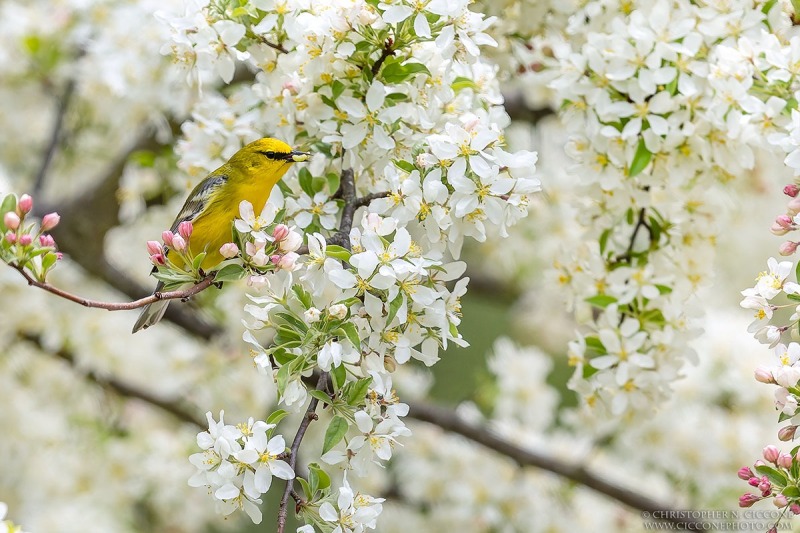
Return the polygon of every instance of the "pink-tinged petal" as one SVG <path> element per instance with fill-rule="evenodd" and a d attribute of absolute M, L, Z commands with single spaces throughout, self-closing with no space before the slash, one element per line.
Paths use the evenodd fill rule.
<path fill-rule="evenodd" d="M 251 223 L 255 221 L 254 209 L 251 203 L 245 200 L 242 200 L 239 205 L 239 210 L 240 218 L 249 223 Z"/>

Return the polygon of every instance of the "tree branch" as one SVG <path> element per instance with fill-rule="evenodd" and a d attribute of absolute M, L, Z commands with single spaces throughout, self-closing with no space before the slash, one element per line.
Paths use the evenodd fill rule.
<path fill-rule="evenodd" d="M 319 401 L 316 397 L 312 398 L 301 422 L 290 449 L 289 464 L 293 471 L 295 470 L 299 448 L 311 421 L 318 418 L 315 412 Z M 288 509 L 288 502 L 290 497 L 294 491 L 293 486 L 295 481 L 291 480 L 286 480 L 286 486 L 280 504 L 277 521 L 277 533 L 284 533 L 286 524 Z M 327 390 L 327 385 L 328 373 L 321 373 L 316 385 L 317 390 Z"/>
<path fill-rule="evenodd" d="M 504 107 L 509 116 L 512 120 L 529 122 L 534 125 L 538 124 L 542 120 L 556 114 L 554 110 L 550 108 L 532 108 L 527 104 L 521 91 L 504 92 Z"/>
<path fill-rule="evenodd" d="M 47 174 L 53 159 L 61 143 L 64 120 L 65 116 L 75 89 L 75 80 L 71 78 L 66 83 L 63 93 L 59 99 L 49 141 L 45 149 L 41 164 L 34 179 L 32 190 L 33 197 L 38 197 L 44 185 Z"/>
<path fill-rule="evenodd" d="M 9 263 L 11 267 L 21 274 L 27 280 L 28 285 L 37 287 L 65 299 L 79 304 L 85 307 L 105 309 L 109 311 L 132 310 L 163 300 L 183 299 L 188 298 L 210 287 L 214 282 L 215 272 L 208 274 L 204 278 L 188 288 L 180 290 L 163 292 L 157 292 L 147 297 L 130 302 L 105 302 L 87 299 L 73 294 L 58 288 L 46 282 L 39 282 L 18 265 Z"/>
<path fill-rule="evenodd" d="M 525 449 L 495 434 L 489 428 L 470 423 L 462 419 L 454 411 L 433 405 L 406 401 L 411 409 L 407 417 L 435 425 L 447 431 L 458 434 L 495 452 L 510 458 L 521 466 L 531 466 L 554 473 L 562 477 L 596 491 L 631 508 L 652 513 L 656 517 L 663 516 L 665 521 L 681 525 L 687 530 L 694 531 L 703 530 L 703 522 L 683 517 L 682 513 L 671 513 L 663 511 L 673 511 L 669 505 L 650 498 L 636 491 L 611 483 L 586 470 L 581 463 L 573 464 L 545 454 Z"/>

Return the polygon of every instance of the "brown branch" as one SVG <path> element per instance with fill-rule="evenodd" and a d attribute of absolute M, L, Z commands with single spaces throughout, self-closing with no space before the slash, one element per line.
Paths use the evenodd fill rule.
<path fill-rule="evenodd" d="M 387 58 L 394 55 L 394 42 L 392 38 L 388 38 L 385 43 L 380 57 L 376 61 L 371 68 L 371 72 L 374 78 L 378 74 L 382 65 Z"/>
<path fill-rule="evenodd" d="M 704 523 L 684 516 L 686 513 L 679 513 L 666 504 L 643 495 L 640 491 L 635 491 L 612 483 L 587 470 L 579 463 L 569 463 L 555 457 L 523 448 L 493 433 L 489 428 L 467 422 L 450 409 L 422 403 L 405 401 L 411 409 L 407 417 L 435 425 L 447 431 L 458 434 L 493 451 L 511 459 L 521 466 L 531 466 L 548 471 L 598 492 L 627 506 L 638 510 L 653 513 L 654 518 L 663 517 L 665 521 L 681 525 L 687 530 L 696 531 L 704 530 Z"/>
<path fill-rule="evenodd" d="M 36 174 L 32 188 L 32 193 L 34 197 L 38 196 L 44 185 L 46 176 L 62 140 L 64 119 L 75 89 L 76 84 L 74 79 L 69 79 L 65 85 L 63 93 L 59 99 L 49 141 L 45 149 L 41 164 Z"/>
<path fill-rule="evenodd" d="M 294 472 L 296 466 L 299 447 L 312 420 L 317 420 L 316 410 L 319 400 L 315 397 L 311 399 L 291 446 L 291 453 L 289 457 L 289 465 Z M 295 481 L 291 480 L 287 480 L 286 485 L 280 504 L 277 521 L 277 533 L 284 533 L 286 524 L 288 509 L 288 502 L 290 497 L 294 491 L 293 486 Z M 323 372 L 320 375 L 316 385 L 317 390 L 327 390 L 327 385 L 328 373 Z"/>
<path fill-rule="evenodd" d="M 362 197 L 356 198 L 355 201 L 356 208 L 367 206 L 375 199 L 385 198 L 391 195 L 391 192 L 387 191 L 381 192 L 368 194 Z"/>
<path fill-rule="evenodd" d="M 63 346 L 55 351 L 46 350 L 40 336 L 31 333 L 19 332 L 19 337 L 24 340 L 33 344 L 43 351 L 51 354 L 68 363 L 74 370 L 79 371 L 90 381 L 100 386 L 111 390 L 121 396 L 138 399 L 162 410 L 172 415 L 180 421 L 189 423 L 202 428 L 206 427 L 206 422 L 192 414 L 190 408 L 182 404 L 178 399 L 170 400 L 158 397 L 150 392 L 136 387 L 113 377 L 106 377 L 95 371 L 82 369 L 77 363 L 73 354 Z"/>
<path fill-rule="evenodd" d="M 527 104 L 521 91 L 504 93 L 504 107 L 509 116 L 512 120 L 528 122 L 535 125 L 544 119 L 551 116 L 556 116 L 555 110 L 548 108 L 532 108 Z"/>
<path fill-rule="evenodd" d="M 105 309 L 109 311 L 132 310 L 163 300 L 183 299 L 188 298 L 210 287 L 214 282 L 215 273 L 210 273 L 193 285 L 185 289 L 165 292 L 157 292 L 149 296 L 130 302 L 106 302 L 87 299 L 73 294 L 58 288 L 46 282 L 40 282 L 34 278 L 20 266 L 15 264 L 8 264 L 24 277 L 30 286 L 34 286 L 65 299 L 79 304 L 85 307 Z"/>

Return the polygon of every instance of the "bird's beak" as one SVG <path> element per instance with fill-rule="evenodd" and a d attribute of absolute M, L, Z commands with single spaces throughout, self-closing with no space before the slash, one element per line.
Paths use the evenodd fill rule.
<path fill-rule="evenodd" d="M 294 162 L 302 162 L 306 161 L 310 158 L 311 154 L 309 152 L 293 151 L 288 154 L 287 160 Z"/>

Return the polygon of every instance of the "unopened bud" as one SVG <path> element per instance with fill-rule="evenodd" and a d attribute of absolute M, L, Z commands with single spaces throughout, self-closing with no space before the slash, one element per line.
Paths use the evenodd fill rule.
<path fill-rule="evenodd" d="M 162 239 L 165 244 L 169 247 L 173 247 L 173 242 L 174 234 L 170 231 L 166 231 L 162 232 Z"/>
<path fill-rule="evenodd" d="M 777 236 L 782 236 L 786 234 L 790 231 L 789 229 L 775 222 L 770 226 L 769 231 L 773 234 Z"/>
<path fill-rule="evenodd" d="M 27 194 L 23 194 L 20 198 L 17 207 L 18 214 L 21 216 L 28 213 L 32 210 L 33 205 L 33 201 L 31 196 Z"/>
<path fill-rule="evenodd" d="M 281 241 L 286 238 L 290 231 L 288 226 L 284 224 L 278 224 L 274 229 L 272 235 L 275 241 Z"/>
<path fill-rule="evenodd" d="M 157 241 L 147 241 L 147 250 L 150 255 L 158 254 L 162 253 L 163 249 L 162 244 Z"/>
<path fill-rule="evenodd" d="M 299 255 L 293 252 L 290 252 L 280 257 L 277 265 L 279 269 L 292 271 L 297 269 L 298 265 L 296 263 Z"/>
<path fill-rule="evenodd" d="M 750 468 L 745 466 L 740 469 L 739 470 L 737 474 L 740 479 L 747 481 L 751 478 L 753 477 L 753 473 L 751 469 Z"/>
<path fill-rule="evenodd" d="M 393 355 L 384 355 L 384 367 L 389 373 L 393 373 L 397 368 L 397 364 L 396 360 Z"/>
<path fill-rule="evenodd" d="M 773 503 L 776 507 L 781 508 L 786 507 L 788 504 L 788 500 L 786 496 L 782 494 L 778 494 L 773 500 Z"/>
<path fill-rule="evenodd" d="M 786 241 L 779 246 L 779 253 L 783 256 L 788 256 L 793 254 L 797 249 L 798 245 L 800 245 L 800 242 Z"/>
<path fill-rule="evenodd" d="M 8 243 L 13 244 L 17 241 L 17 237 L 16 233 L 10 231 L 5 234 L 4 238 Z"/>
<path fill-rule="evenodd" d="M 321 316 L 321 311 L 314 307 L 312 307 L 304 312 L 304 318 L 305 322 L 310 324 L 319 321 Z"/>
<path fill-rule="evenodd" d="M 55 252 L 56 257 L 57 261 L 61 261 L 63 258 L 63 253 L 61 252 Z"/>
<path fill-rule="evenodd" d="M 788 469 L 791 468 L 793 461 L 792 455 L 786 453 L 782 453 L 778 458 L 777 463 L 778 466 Z"/>
<path fill-rule="evenodd" d="M 15 230 L 19 228 L 21 221 L 20 217 L 14 211 L 10 211 L 4 214 L 4 223 L 7 228 L 11 230 Z"/>
<path fill-rule="evenodd" d="M 751 493 L 747 493 L 739 497 L 739 506 L 743 508 L 750 507 L 761 499 L 757 496 Z"/>
<path fill-rule="evenodd" d="M 181 235 L 174 235 L 172 241 L 172 248 L 179 252 L 184 252 L 186 249 L 186 242 Z"/>
<path fill-rule="evenodd" d="M 783 190 L 784 194 L 793 198 L 797 196 L 800 189 L 796 184 L 790 184 L 785 186 Z"/>
<path fill-rule="evenodd" d="M 31 235 L 29 234 L 24 234 L 19 237 L 18 241 L 20 245 L 25 246 L 32 244 L 33 239 Z"/>
<path fill-rule="evenodd" d="M 770 384 L 774 384 L 775 382 L 773 374 L 770 368 L 765 366 L 760 366 L 755 369 L 754 374 L 755 379 L 761 383 Z"/>
<path fill-rule="evenodd" d="M 780 215 L 776 217 L 775 222 L 778 225 L 784 228 L 790 229 L 793 224 L 792 216 L 785 215 Z"/>
<path fill-rule="evenodd" d="M 263 275 L 255 275 L 249 277 L 247 281 L 247 285 L 256 289 L 260 289 L 265 287 L 269 287 L 269 282 L 267 277 Z"/>
<path fill-rule="evenodd" d="M 328 311 L 330 316 L 336 319 L 340 320 L 346 318 L 348 307 L 342 304 L 336 304 L 329 307 Z"/>
<path fill-rule="evenodd" d="M 794 503 L 790 505 L 790 510 L 793 514 L 797 515 L 800 514 L 800 505 L 796 504 L 798 503 Z"/>
<path fill-rule="evenodd" d="M 193 231 L 193 226 L 192 222 L 188 221 L 184 221 L 179 224 L 178 229 L 179 234 L 184 240 L 188 241 Z"/>
<path fill-rule="evenodd" d="M 772 445 L 766 445 L 762 451 L 763 456 L 766 461 L 773 463 L 775 463 L 780 454 L 779 450 L 776 446 Z"/>
<path fill-rule="evenodd" d="M 161 252 L 153 254 L 150 257 L 151 262 L 155 265 L 158 266 L 164 265 L 166 261 L 165 262 L 165 257 Z"/>
<path fill-rule="evenodd" d="M 795 197 L 787 202 L 787 212 L 792 216 L 796 215 L 796 214 L 800 213 L 800 198 Z"/>
<path fill-rule="evenodd" d="M 46 247 L 55 247 L 55 243 L 54 239 L 51 235 L 47 234 L 43 234 L 45 235 L 40 235 L 39 240 L 41 246 Z"/>
<path fill-rule="evenodd" d="M 222 245 L 219 251 L 224 258 L 229 259 L 237 256 L 239 252 L 239 247 L 234 243 L 230 242 Z"/>
<path fill-rule="evenodd" d="M 778 433 L 778 437 L 780 441 L 787 442 L 793 440 L 798 426 L 794 425 L 790 425 L 780 429 Z"/>
<path fill-rule="evenodd" d="M 41 229 L 42 232 L 48 231 L 56 227 L 60 221 L 60 216 L 56 212 L 45 214 L 42 220 Z"/>
<path fill-rule="evenodd" d="M 303 237 L 297 232 L 290 231 L 285 238 L 279 242 L 279 249 L 283 252 L 294 252 L 302 245 Z"/>

